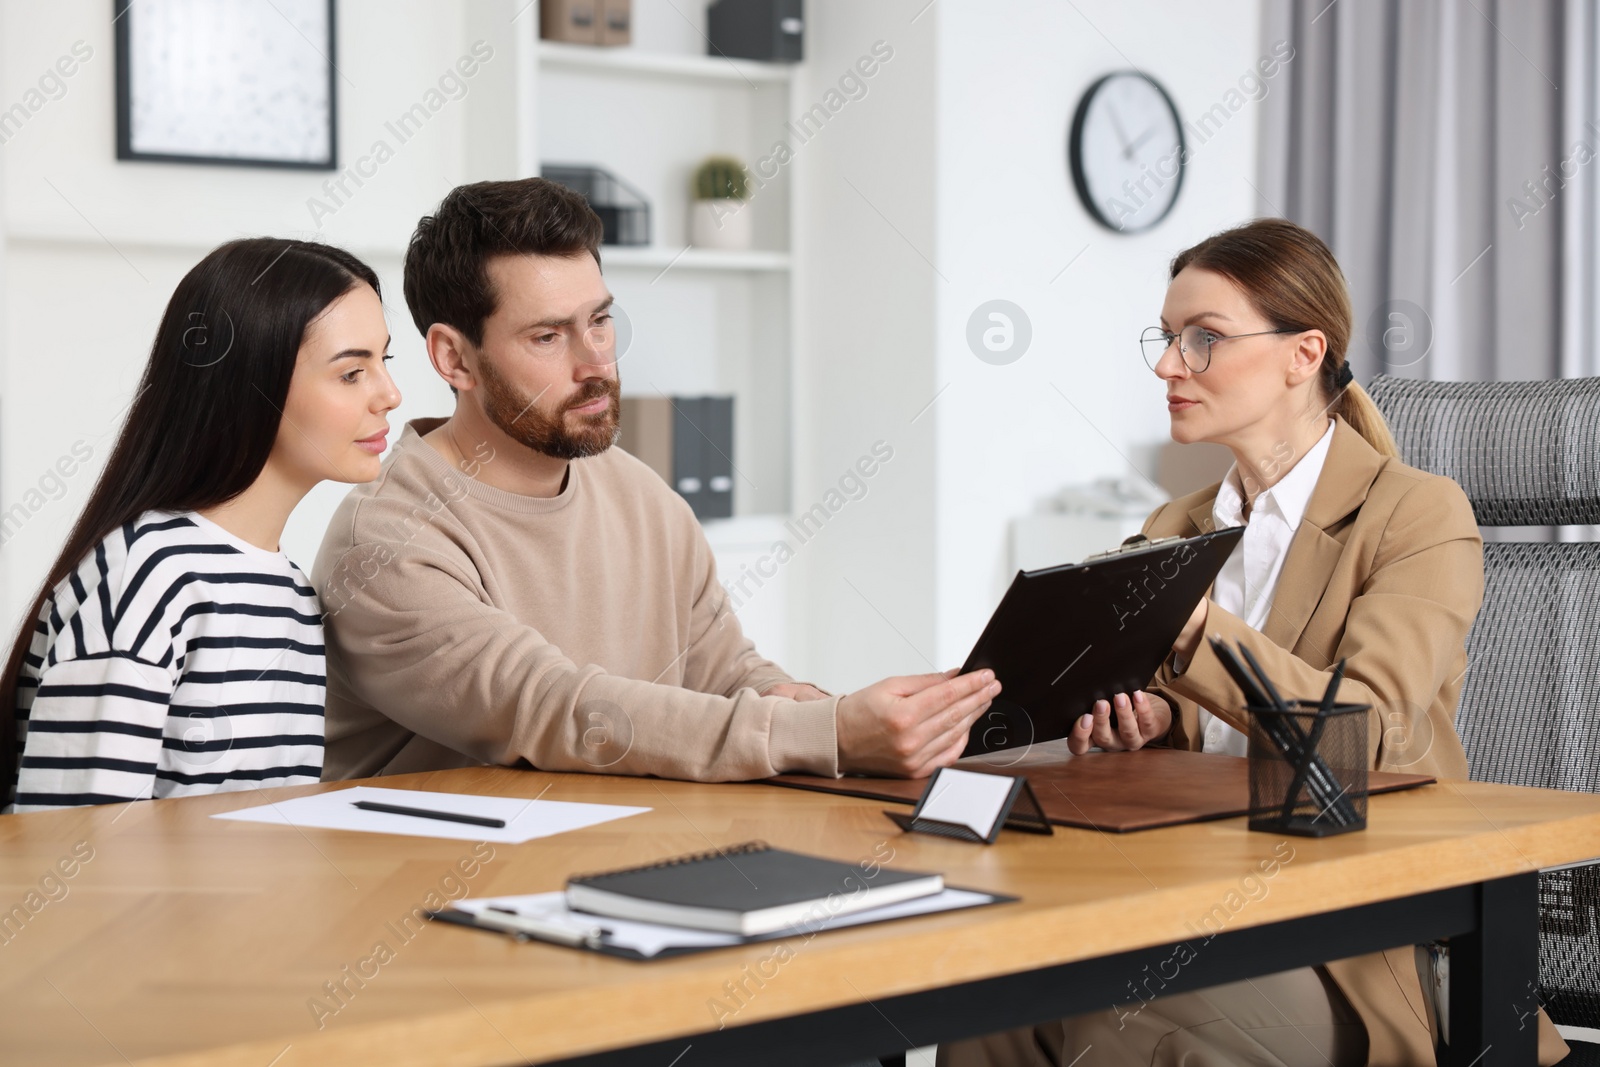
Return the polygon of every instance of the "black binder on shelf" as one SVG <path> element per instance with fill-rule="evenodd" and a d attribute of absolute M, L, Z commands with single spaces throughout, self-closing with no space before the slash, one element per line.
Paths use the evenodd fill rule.
<path fill-rule="evenodd" d="M 733 398 L 725 396 L 707 396 L 699 399 L 701 440 L 700 465 L 704 482 L 702 506 L 695 511 L 699 518 L 730 518 L 733 514 L 733 473 L 734 427 Z"/>
<path fill-rule="evenodd" d="M 708 499 L 707 479 L 704 475 L 704 453 L 708 451 L 703 438 L 701 409 L 702 401 L 697 397 L 672 397 L 671 401 L 672 411 L 671 459 L 672 469 L 671 484 L 689 504 L 697 517 L 704 517 Z"/>
<path fill-rule="evenodd" d="M 690 504 L 698 519 L 727 518 L 733 515 L 733 398 L 725 396 L 671 397 L 672 415 L 671 449 L 672 485 Z"/>
<path fill-rule="evenodd" d="M 736 57 L 775 62 L 800 62 L 803 58 L 803 38 L 804 28 L 802 0 L 716 0 L 706 8 L 708 56 Z"/>
<path fill-rule="evenodd" d="M 1078 563 L 1018 573 L 965 662 L 962 673 L 990 667 L 1002 685 L 1002 694 L 970 730 L 964 757 L 1064 738 L 1076 720 L 1097 702 L 1120 692 L 1131 693 L 1147 685 L 1244 532 L 1242 525 L 1187 538 L 1138 539 Z"/>

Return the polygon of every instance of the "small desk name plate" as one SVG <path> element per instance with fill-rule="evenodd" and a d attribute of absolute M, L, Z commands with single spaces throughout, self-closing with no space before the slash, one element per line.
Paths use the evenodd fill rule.
<path fill-rule="evenodd" d="M 1054 833 L 1025 777 L 989 774 L 946 767 L 935 773 L 911 814 L 887 810 L 883 813 L 904 830 L 934 834 L 976 843 L 993 844 L 1003 826 L 1048 836 Z"/>

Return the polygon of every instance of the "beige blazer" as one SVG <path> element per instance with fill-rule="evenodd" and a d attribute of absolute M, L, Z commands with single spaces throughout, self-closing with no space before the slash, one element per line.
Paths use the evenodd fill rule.
<path fill-rule="evenodd" d="M 1348 660 L 1339 700 L 1368 704 L 1371 767 L 1466 779 L 1469 768 L 1453 721 L 1467 662 L 1465 639 L 1481 604 L 1483 591 L 1482 542 L 1468 499 L 1455 481 L 1404 465 L 1379 453 L 1339 417 L 1322 472 L 1280 573 L 1271 613 L 1260 633 L 1212 602 L 1205 631 L 1233 645 L 1243 640 L 1287 698 L 1320 698 L 1340 657 Z M 1369 1030 L 1371 1064 L 1434 1064 L 1432 1041 L 1411 945 L 1331 964 L 1327 968 Z M 1199 750 L 1198 708 L 1202 706 L 1245 733 L 1242 694 L 1204 640 L 1193 659 L 1179 675 L 1170 656 L 1149 687 L 1175 709 L 1169 745 Z M 1214 529 L 1212 507 L 1220 483 L 1161 506 L 1142 528 L 1146 537 L 1191 536 Z M 1566 1047 L 1541 1011 L 1539 1063 L 1556 1063 Z"/>

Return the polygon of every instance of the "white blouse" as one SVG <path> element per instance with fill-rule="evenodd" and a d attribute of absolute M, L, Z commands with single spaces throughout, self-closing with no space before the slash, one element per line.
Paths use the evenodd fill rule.
<path fill-rule="evenodd" d="M 1272 610 L 1276 585 L 1291 544 L 1306 511 L 1324 465 L 1334 432 L 1333 420 L 1319 441 L 1275 484 L 1257 495 L 1247 524 L 1242 513 L 1244 495 L 1237 464 L 1231 467 L 1214 500 L 1213 517 L 1216 529 L 1247 525 L 1243 537 L 1223 566 L 1213 585 L 1211 599 L 1216 605 L 1242 618 L 1251 629 L 1262 630 Z M 1248 737 L 1202 707 L 1198 713 L 1203 752 L 1247 756 Z"/>

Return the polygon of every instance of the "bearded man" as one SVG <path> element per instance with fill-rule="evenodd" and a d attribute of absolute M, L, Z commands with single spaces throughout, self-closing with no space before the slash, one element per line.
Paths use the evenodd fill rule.
<path fill-rule="evenodd" d="M 841 697 L 794 679 L 757 653 L 730 609 L 705 537 L 688 504 L 643 462 L 616 448 L 621 408 L 612 297 L 600 270 L 601 221 L 582 197 L 547 180 L 534 178 L 460 186 L 417 225 L 403 267 L 405 298 L 434 368 L 457 397 L 452 416 L 408 422 L 380 478 L 349 493 L 326 533 L 313 573 L 326 613 L 328 685 L 325 780 L 488 764 L 712 781 L 757 779 L 784 772 L 925 776 L 959 757 L 970 726 L 1000 690 L 990 671 L 893 677 Z"/>

